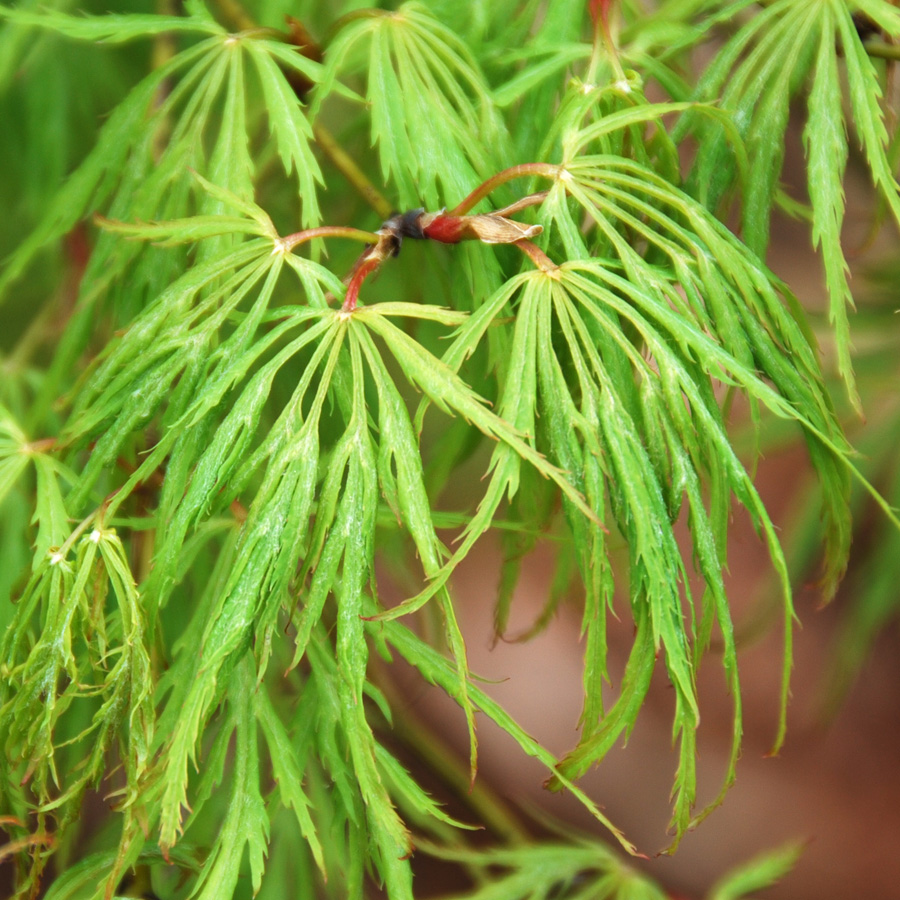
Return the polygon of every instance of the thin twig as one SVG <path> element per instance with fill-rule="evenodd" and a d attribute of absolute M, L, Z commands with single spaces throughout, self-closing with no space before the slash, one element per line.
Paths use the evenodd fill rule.
<path fill-rule="evenodd" d="M 234 0 L 215 0 L 216 5 L 221 13 L 227 26 L 238 31 L 250 31 L 258 29 L 259 25 L 252 20 L 240 4 Z"/>
<path fill-rule="evenodd" d="M 281 238 L 280 243 L 285 250 L 290 251 L 299 244 L 323 237 L 341 237 L 373 245 L 379 241 L 379 234 L 347 226 L 320 226 L 301 231 Z"/>
<path fill-rule="evenodd" d="M 491 177 L 474 190 L 454 208 L 447 213 L 452 216 L 461 216 L 468 212 L 479 202 L 501 185 L 509 181 L 520 177 L 535 176 L 547 178 L 552 180 L 558 177 L 560 170 L 559 166 L 547 163 L 528 163 L 514 166 L 504 170 Z"/>
<path fill-rule="evenodd" d="M 559 267 L 535 244 L 527 240 L 515 242 L 515 246 L 522 250 L 540 270 L 553 276 L 555 276 Z"/>
<path fill-rule="evenodd" d="M 376 213 L 383 219 L 387 219 L 393 211 L 393 207 L 389 202 L 375 187 L 352 158 L 340 145 L 331 132 L 321 122 L 316 122 L 313 126 L 314 135 L 318 145 L 331 162 L 344 176 Z"/>
<path fill-rule="evenodd" d="M 386 222 L 376 235 L 378 241 L 366 249 L 357 260 L 348 276 L 343 280 L 348 286 L 342 306 L 342 312 L 353 312 L 357 305 L 358 295 L 363 282 L 369 275 L 378 270 L 385 260 L 398 254 L 401 241 L 396 232 Z"/>
<path fill-rule="evenodd" d="M 896 45 L 881 41 L 867 41 L 862 44 L 868 56 L 890 60 L 900 60 L 900 45 Z"/>

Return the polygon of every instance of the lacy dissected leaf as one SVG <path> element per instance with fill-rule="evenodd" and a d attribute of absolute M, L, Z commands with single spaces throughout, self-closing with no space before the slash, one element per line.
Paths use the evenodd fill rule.
<path fill-rule="evenodd" d="M 829 409 L 808 343 L 794 320 L 782 309 L 773 283 L 746 252 L 731 264 L 742 263 L 740 282 L 716 284 L 717 304 L 709 309 L 684 303 L 685 294 L 696 303 L 712 289 L 698 274 L 697 258 L 705 248 L 696 234 L 692 242 L 669 220 L 669 232 L 683 243 L 680 249 L 659 230 L 654 240 L 667 248 L 670 268 L 649 265 L 618 237 L 617 226 L 630 213 L 605 198 L 655 214 L 653 206 L 638 199 L 638 182 L 619 192 L 616 166 L 630 164 L 617 158 L 603 182 L 604 198 L 587 199 L 579 163 L 569 163 L 559 183 L 592 214 L 623 258 L 629 281 L 598 260 L 565 263 L 557 269 L 518 276 L 481 307 L 462 328 L 443 360 L 457 369 L 518 294 L 514 334 L 498 411 L 521 431 L 538 439 L 586 500 L 594 517 L 564 501 L 586 595 L 583 626 L 587 634 L 582 741 L 561 764 L 561 770 L 576 778 L 631 731 L 661 648 L 676 695 L 675 732 L 682 739 L 672 823 L 679 837 L 690 824 L 696 784 L 694 733 L 700 721 L 693 676 L 714 622 L 724 637 L 724 669 L 735 697 L 734 744 L 723 791 L 733 779 L 742 725 L 733 630 L 722 574 L 727 558 L 727 528 L 732 497 L 745 506 L 766 542 L 781 581 L 787 639 L 781 702 L 786 703 L 790 664 L 791 594 L 785 562 L 772 523 L 744 466 L 732 448 L 712 379 L 732 386 L 806 428 L 827 478 L 835 478 L 845 504 L 846 466 L 843 441 Z M 628 547 L 628 580 L 637 633 L 620 694 L 608 712 L 602 705 L 602 683 L 605 679 L 605 613 L 614 592 L 603 521 L 618 528 Z M 449 566 L 464 556 L 507 491 L 514 494 L 518 484 L 502 448 L 496 449 L 486 499 L 468 527 Z M 755 311 L 796 346 L 796 364 L 809 366 L 805 377 L 765 368 L 785 353 L 753 317 Z M 693 536 L 693 568 L 705 585 L 699 606 L 691 594 L 687 568 L 672 527 L 683 515 Z M 701 210 L 711 254 L 736 253 L 738 245 Z M 796 407 L 759 377 L 758 366 L 790 397 L 795 381 L 820 394 L 798 396 Z M 568 218 L 564 198 L 554 207 L 560 231 L 581 235 Z M 398 609 L 416 608 L 431 589 Z M 758 285 L 756 299 L 743 296 L 750 284 Z M 804 418 L 815 402 L 820 410 L 808 421 Z M 777 743 L 783 738 L 784 705 Z M 677 198 L 660 186 L 660 197 Z"/>
<path fill-rule="evenodd" d="M 17 13 L 7 10 L 5 15 L 84 40 L 126 40 L 179 30 L 211 35 L 178 52 L 142 80 L 118 106 L 103 127 L 93 150 L 65 183 L 45 211 L 43 220 L 14 253 L 0 281 L 2 294 L 21 276 L 41 248 L 65 234 L 85 215 L 102 210 L 112 218 L 128 221 L 170 219 L 196 212 L 185 178 L 189 168 L 208 175 L 212 182 L 250 201 L 256 173 L 249 143 L 259 126 L 259 116 L 248 114 L 248 86 L 253 87 L 244 58 L 251 58 L 261 90 L 270 128 L 286 173 L 295 175 L 302 201 L 302 222 L 309 226 L 320 220 L 315 186 L 322 178 L 309 146 L 311 131 L 283 69 L 292 67 L 314 82 L 320 77 L 320 65 L 261 35 L 230 35 L 207 16 L 173 17 L 131 16 L 74 17 L 61 13 Z M 139 244 L 125 254 L 118 239 L 101 237 L 89 261 L 88 279 L 111 284 L 128 265 L 134 271 Z M 199 196 L 200 211 L 214 214 L 222 211 L 220 202 L 207 191 Z M 148 291 L 161 286 L 153 262 L 141 275 Z M 177 270 L 178 256 L 168 257 L 168 273 Z"/>
<path fill-rule="evenodd" d="M 334 617 L 340 726 L 351 752 L 352 780 L 363 797 L 370 828 L 383 850 L 384 877 L 402 887 L 409 878 L 408 867 L 396 863 L 410 848 L 379 774 L 378 752 L 364 708 L 368 652 L 363 623 L 364 599 L 375 595 L 374 560 L 379 492 L 388 497 L 417 548 L 425 579 L 433 579 L 456 675 L 454 694 L 466 711 L 475 766 L 474 708 L 470 701 L 464 643 L 446 587 L 446 552 L 436 534 L 411 416 L 372 336 L 380 337 L 409 381 L 445 410 L 461 415 L 507 448 L 510 460 L 525 461 L 560 488 L 584 517 L 594 515 L 575 488 L 528 443 L 514 421 L 496 415 L 452 371 L 387 319 L 398 315 L 458 326 L 466 317 L 445 310 L 403 303 L 383 303 L 348 314 L 325 307 L 325 289 L 343 290 L 325 269 L 288 252 L 259 208 L 219 190 L 220 199 L 249 216 L 242 222 L 227 214 L 143 225 L 110 224 L 111 231 L 172 243 L 227 234 L 230 228 L 247 238 L 223 255 L 195 266 L 145 309 L 84 385 L 65 436 L 73 446 L 98 437 L 69 502 L 80 506 L 138 431 L 157 421 L 160 437 L 103 509 L 112 517 L 134 490 L 166 465 L 157 518 L 161 526 L 154 568 L 143 589 L 149 609 L 161 610 L 184 577 L 183 548 L 213 515 L 223 515 L 240 503 L 239 531 L 214 590 L 196 602 L 186 634 L 199 650 L 174 668 L 160 724 L 161 841 L 171 847 L 181 831 L 183 809 L 203 806 L 190 787 L 189 765 L 198 760 L 212 715 L 227 698 L 229 680 L 254 645 L 262 680 L 279 626 L 294 607 L 295 665 L 307 658 L 323 617 Z M 201 875 L 203 885 L 230 885 L 243 855 L 236 849 L 217 853 Z M 293 270 L 306 290 L 309 306 L 273 305 L 283 270 Z M 272 405 L 273 385 L 290 368 L 298 374 L 295 385 L 280 405 Z M 377 415 L 366 395 L 366 383 L 375 384 Z"/>
<path fill-rule="evenodd" d="M 866 533 L 871 535 L 866 550 L 849 570 L 846 582 L 847 593 L 850 603 L 845 612 L 825 693 L 825 706 L 828 713 L 836 712 L 849 691 L 859 677 L 877 638 L 894 624 L 900 616 L 900 606 L 895 588 L 900 572 L 898 557 L 900 550 L 900 535 L 892 522 L 886 521 L 878 508 L 866 508 L 860 496 L 856 508 L 857 534 Z M 896 420 L 879 424 L 878 439 L 884 443 L 875 448 L 870 441 L 863 441 L 861 451 L 865 452 L 868 443 L 874 454 L 867 458 L 866 470 L 875 483 L 885 484 L 884 493 L 896 510 L 900 496 L 895 456 L 890 452 L 884 457 L 885 448 L 891 447 L 900 430 Z"/>
<path fill-rule="evenodd" d="M 744 238 L 750 248 L 763 257 L 769 241 L 769 222 L 784 158 L 785 138 L 791 100 L 808 85 L 808 116 L 804 139 L 807 155 L 807 181 L 813 213 L 812 242 L 821 250 L 829 298 L 829 317 L 835 333 L 839 369 L 851 397 L 858 406 L 852 368 L 847 310 L 853 305 L 841 235 L 844 212 L 843 179 L 848 152 L 841 71 L 846 81 L 846 99 L 873 181 L 895 218 L 900 222 L 900 197 L 889 154 L 879 63 L 868 56 L 853 17 L 857 8 L 890 38 L 900 36 L 900 16 L 891 4 L 877 0 L 853 5 L 837 0 L 819 3 L 780 0 L 754 15 L 723 47 L 698 84 L 696 95 L 702 99 L 720 98 L 722 108 L 732 112 L 753 158 L 749 176 L 753 189 L 745 194 L 742 216 Z M 688 114 L 675 130 L 679 139 L 692 130 L 701 141 L 689 184 L 692 190 L 711 208 L 716 208 L 734 183 L 732 156 L 720 132 Z"/>
<path fill-rule="evenodd" d="M 93 47 L 69 39 L 56 32 L 34 28 L 19 19 L 19 13 L 48 6 L 35 0 L 24 0 L 14 10 L 1 10 L 16 16 L 15 22 L 0 17 L 0 118 L 15 125 L 4 129 L 0 138 L 0 165 L 5 173 L 2 194 L 6 215 L 0 223 L 0 255 L 5 259 L 41 217 L 66 176 L 93 146 L 96 134 L 114 106 L 126 95 L 139 76 L 125 47 L 95 51 Z M 74 236 L 68 245 L 58 248 L 63 252 L 44 255 L 45 266 L 31 271 L 32 277 L 18 288 L 35 302 L 43 302 L 73 247 Z"/>
<path fill-rule="evenodd" d="M 471 684 L 465 697 L 459 693 L 458 674 L 453 662 L 396 620 L 378 621 L 375 615 L 377 608 L 371 601 L 368 607 L 373 620 L 369 626 L 370 633 L 381 634 L 389 645 L 427 681 L 440 687 L 461 706 L 469 702 L 511 737 L 525 754 L 538 760 L 584 807 L 593 817 L 607 829 L 624 849 L 631 854 L 636 853 L 636 849 L 602 812 L 600 808 L 559 769 L 552 753 L 526 732 L 503 707 L 478 687 Z"/>
<path fill-rule="evenodd" d="M 317 106 L 334 90 L 336 80 L 365 53 L 366 84 L 373 143 L 377 144 L 384 182 L 395 184 L 399 203 L 404 209 L 424 204 L 433 210 L 442 207 L 446 197 L 462 197 L 495 169 L 504 167 L 505 132 L 492 104 L 490 92 L 469 52 L 457 37 L 417 3 L 407 3 L 391 14 L 373 10 L 346 23 L 328 48 L 326 65 L 316 102 Z"/>
<path fill-rule="evenodd" d="M 86 856 L 71 866 L 50 886 L 45 895 L 52 900 L 103 900 L 107 874 L 116 866 L 116 851 L 102 851 Z M 173 848 L 168 858 L 164 858 L 162 852 L 157 848 L 149 847 L 135 854 L 135 862 L 158 871 L 171 871 L 173 867 L 177 867 L 181 873 L 190 873 L 198 867 L 195 848 Z"/>
<path fill-rule="evenodd" d="M 106 769 L 106 753 L 117 746 L 132 790 L 147 766 L 154 730 L 150 660 L 145 634 L 145 612 L 120 541 L 115 531 L 97 528 L 85 536 L 72 535 L 61 548 L 46 555 L 29 582 L 0 648 L 6 676 L 0 689 L 0 720 L 8 757 L 18 759 L 22 778 L 29 780 L 44 812 L 51 812 L 63 823 L 77 810 L 86 789 L 97 786 Z M 31 632 L 37 626 L 40 637 L 32 643 Z"/>
<path fill-rule="evenodd" d="M 596 518 L 592 521 L 574 506 L 566 509 L 586 590 L 584 626 L 588 634 L 589 650 L 585 667 L 586 704 L 583 717 L 583 742 L 598 750 L 599 759 L 620 734 L 629 732 L 650 680 L 642 675 L 631 698 L 628 678 L 617 708 L 603 716 L 602 682 L 606 676 L 604 652 L 606 607 L 610 602 L 613 587 L 603 526 L 608 496 L 613 518 L 628 542 L 631 594 L 639 628 L 634 647 L 643 655 L 642 672 L 649 673 L 660 645 L 665 649 L 667 666 L 679 697 L 680 727 L 692 734 L 698 720 L 689 635 L 682 620 L 681 592 L 686 584 L 684 565 L 671 528 L 685 493 L 689 496 L 699 567 L 721 609 L 725 602 L 721 574 L 725 523 L 719 508 L 716 527 L 710 521 L 701 497 L 700 476 L 710 449 L 699 446 L 692 417 L 670 414 L 656 391 L 683 391 L 692 377 L 683 362 L 671 368 L 661 361 L 658 376 L 616 328 L 604 305 L 590 300 L 596 288 L 574 270 L 554 277 L 537 272 L 523 279 L 507 385 L 499 410 L 508 415 L 519 407 L 520 424 L 535 434 L 535 411 L 546 431 L 551 459 L 566 470 L 584 494 Z M 693 385 L 694 402 L 700 402 L 719 433 L 723 431 L 714 397 Z M 457 359 L 491 320 L 486 312 L 477 326 L 462 331 L 453 354 Z M 562 362 L 554 351 L 554 332 L 561 334 L 568 348 Z M 499 466 L 493 471 L 491 487 L 505 488 L 508 480 Z M 484 306 L 495 316 L 506 306 L 506 295 Z M 566 773 L 579 775 L 585 770 L 572 759 L 562 763 Z M 725 659 L 733 679 L 735 663 L 732 646 Z M 630 366 L 642 369 L 640 393 Z M 723 501 L 721 493 L 710 502 L 714 511 Z M 647 441 L 648 434 L 659 434 L 659 442 Z"/>
<path fill-rule="evenodd" d="M 860 676 L 876 639 L 899 619 L 900 603 L 895 586 L 900 575 L 900 532 L 868 495 L 858 490 L 853 497 L 854 545 L 857 549 L 839 593 L 843 615 L 835 640 L 834 653 L 822 697 L 823 710 L 828 717 L 835 715 Z M 868 291 L 861 304 L 855 327 L 862 347 L 867 348 L 856 356 L 861 394 L 867 401 L 868 418 L 864 426 L 859 425 L 850 433 L 860 456 L 859 466 L 870 482 L 878 485 L 885 498 L 896 511 L 900 497 L 897 454 L 893 451 L 900 433 L 900 415 L 892 387 L 897 377 L 898 344 L 896 331 L 897 281 L 896 264 L 891 264 L 875 274 L 881 283 L 880 297 Z M 797 522 L 792 540 L 794 561 L 800 571 L 807 571 L 812 561 L 812 542 L 818 525 L 813 509 L 803 502 L 804 492 L 795 504 Z"/>
<path fill-rule="evenodd" d="M 28 442 L 27 436 L 19 423 L 9 410 L 4 406 L 0 404 L 0 502 L 9 493 L 27 468 L 29 463 Z"/>
<path fill-rule="evenodd" d="M 604 100 L 616 96 L 627 101 L 643 97 L 643 79 L 653 79 L 675 100 L 687 100 L 691 90 L 681 71 L 685 53 L 721 23 L 725 15 L 713 8 L 706 11 L 701 25 L 694 4 L 671 2 L 649 8 L 626 3 L 621 4 L 621 20 L 616 40 L 616 60 L 602 48 L 592 45 L 589 20 L 578 14 L 577 4 L 558 3 L 548 10 L 541 9 L 528 39 L 508 40 L 498 45 L 493 63 L 506 77 L 494 91 L 495 100 L 502 109 L 519 103 L 513 130 L 516 145 L 528 156 L 533 156 L 548 136 L 530 127 L 536 117 L 554 118 L 559 110 L 560 98 L 565 96 L 566 74 L 571 73 L 568 92 L 571 97 L 573 82 L 598 119 L 604 115 Z M 733 4 L 727 14 L 735 15 Z"/>
<path fill-rule="evenodd" d="M 557 828 L 562 839 L 515 847 L 481 850 L 424 843 L 422 849 L 430 855 L 465 866 L 478 887 L 464 895 L 448 895 L 469 900 L 491 900 L 500 896 L 507 900 L 526 900 L 596 897 L 608 900 L 665 900 L 669 895 L 656 883 L 603 846 L 586 837 Z M 802 845 L 791 843 L 765 853 L 736 867 L 717 882 L 708 894 L 709 900 L 736 900 L 777 883 L 796 863 L 802 851 Z"/>
<path fill-rule="evenodd" d="M 297 562 L 303 559 L 296 581 L 309 587 L 297 612 L 295 665 L 303 657 L 330 595 L 334 592 L 347 629 L 346 646 L 342 651 L 340 624 L 338 654 L 346 654 L 345 674 L 353 673 L 349 695 L 358 697 L 364 674 L 365 642 L 358 630 L 358 596 L 373 576 L 377 478 L 386 494 L 396 492 L 401 520 L 418 546 L 425 575 L 441 576 L 444 553 L 431 521 L 420 458 L 415 450 L 411 421 L 366 330 L 382 335 L 409 378 L 445 408 L 461 413 L 562 485 L 585 514 L 580 496 L 501 418 L 492 413 L 445 367 L 388 322 L 384 316 L 406 311 L 386 303 L 353 314 L 319 312 L 320 320 L 257 372 L 195 464 L 191 482 L 179 497 L 149 590 L 168 591 L 159 572 L 175 573 L 176 553 L 188 531 L 214 498 L 219 509 L 237 495 L 251 474 L 265 461 L 261 482 L 249 501 L 233 565 L 202 638 L 201 671 L 183 704 L 192 714 L 183 716 L 178 727 L 185 753 L 192 752 L 189 736 L 197 733 L 217 695 L 218 673 L 244 651 L 253 633 L 272 633 L 280 610 L 287 604 Z M 247 454 L 255 420 L 248 406 L 267 394 L 265 385 L 301 342 L 319 341 L 291 400 L 265 438 L 234 474 L 235 448 Z M 352 395 L 346 398 L 351 413 L 343 435 L 331 446 L 320 445 L 320 418 L 345 346 L 350 350 Z M 380 392 L 379 418 L 381 434 L 376 455 L 362 400 L 364 356 Z M 446 592 L 440 592 L 449 645 L 456 658 L 460 694 L 464 699 L 468 685 L 464 648 Z M 315 384 L 312 405 L 301 417 L 305 393 Z M 411 307 L 415 315 L 429 315 L 427 308 Z M 243 421 L 243 434 L 230 425 Z M 358 565 L 357 583 L 348 579 Z M 315 510 L 314 526 L 306 524 Z"/>
<path fill-rule="evenodd" d="M 579 838 L 469 852 L 461 829 L 484 826 L 516 841 L 522 832 L 476 783 L 468 814 L 449 815 L 409 762 L 434 759 L 427 735 L 398 722 L 411 699 L 390 682 L 403 668 L 455 701 L 470 738 L 469 771 L 442 760 L 434 772 L 450 786 L 476 780 L 477 718 L 484 715 L 632 854 L 636 849 L 574 782 L 630 734 L 659 668 L 669 677 L 676 757 L 672 846 L 719 801 L 733 779 L 743 725 L 736 645 L 725 582 L 731 509 L 743 505 L 771 555 L 786 634 L 778 747 L 791 660 L 791 593 L 779 539 L 727 428 L 736 396 L 746 400 L 752 432 L 778 417 L 803 434 L 821 482 L 826 538 L 825 591 L 831 593 L 844 568 L 849 538 L 847 448 L 822 382 L 814 342 L 789 290 L 760 265 L 791 100 L 807 88 L 812 239 L 822 246 L 839 335 L 846 333 L 842 176 L 848 154 L 843 95 L 886 204 L 897 206 L 878 67 L 867 55 L 861 19 L 895 36 L 900 16 L 883 0 L 780 0 L 749 17 L 750 1 L 665 0 L 657 6 L 534 0 L 393 5 L 392 11 L 303 4 L 286 23 L 279 3 L 186 2 L 161 14 L 73 15 L 26 1 L 0 13 L 0 86 L 27 80 L 26 116 L 51 115 L 29 134 L 67 139 L 57 79 L 83 85 L 62 52 L 53 75 L 47 49 L 64 44 L 90 59 L 107 54 L 126 74 L 109 85 L 125 99 L 107 116 L 105 94 L 80 113 L 100 137 L 0 273 L 6 295 L 50 244 L 62 252 L 11 304 L 0 386 L 0 593 L 18 598 L 0 613 L 0 716 L 3 825 L 12 831 L 17 896 L 102 900 L 140 891 L 207 898 L 296 894 L 363 900 L 377 887 L 391 900 L 411 900 L 416 847 L 470 871 L 473 897 L 661 897 L 660 891 L 601 846 Z M 497 530 L 504 548 L 494 629 L 507 633 L 522 557 L 546 539 L 559 548 L 547 600 L 525 638 L 543 628 L 574 593 L 581 613 L 584 696 L 577 747 L 557 760 L 471 677 L 453 575 L 478 541 Z M 412 245 L 418 205 L 437 211 L 481 186 L 538 245 Z M 698 667 L 715 639 L 734 706 L 730 752 L 720 794 L 697 814 Z M 686 51 L 738 17 L 747 23 L 725 47 L 691 104 Z M 610 690 L 606 619 L 618 591 L 635 626 L 630 654 Z M 715 889 L 727 897 L 771 883 L 793 859 L 788 851 L 752 863 Z M 388 202 L 368 180 L 378 170 L 405 231 L 360 232 L 354 189 L 384 218 Z M 84 151 L 30 143 L 27 177 L 60 171 Z M 705 140 L 686 193 L 671 117 Z M 745 246 L 714 217 L 745 186 Z M 379 281 L 337 308 L 367 259 L 384 264 Z M 91 791 L 112 808 L 101 829 L 80 811 Z M 547 192 L 521 197 L 508 180 L 531 175 L 551 180 Z M 322 236 L 369 243 L 355 265 L 349 255 Z M 3 150 L 16 149 L 20 124 L 13 102 Z M 673 102 L 648 104 L 643 83 L 656 80 Z M 85 839 L 112 850 L 79 857 Z M 72 857 L 58 876 L 47 862 Z M 872 586 L 885 599 L 889 574 Z"/>
<path fill-rule="evenodd" d="M 847 521 L 849 470 L 826 444 L 848 450 L 822 379 L 817 356 L 801 312 L 789 291 L 731 234 L 707 210 L 644 165 L 616 156 L 571 156 L 545 204 L 566 254 L 576 258 L 590 252 L 615 258 L 631 285 L 641 288 L 674 313 L 673 324 L 679 316 L 713 336 L 718 345 L 746 369 L 770 379 L 778 393 L 803 414 L 811 426 L 804 433 L 813 461 L 824 484 L 823 515 L 826 525 L 826 562 L 822 581 L 826 596 L 832 595 L 844 569 L 849 549 Z M 598 131 L 615 128 L 616 122 L 598 123 L 571 139 L 570 153 L 596 139 Z M 575 201 L 593 223 L 587 242 L 576 224 L 570 200 Z M 756 421 L 759 397 L 751 392 L 751 414 Z"/>
<path fill-rule="evenodd" d="M 710 891 L 708 900 L 735 900 L 777 884 L 795 866 L 803 851 L 803 844 L 792 842 L 773 850 L 764 852 L 755 858 L 737 867 L 717 882 Z"/>
<path fill-rule="evenodd" d="M 259 787 L 259 764 L 256 725 L 252 714 L 253 696 L 253 676 L 246 663 L 235 668 L 228 691 L 230 717 L 222 729 L 224 733 L 234 733 L 234 757 L 231 774 L 231 793 L 227 809 L 214 843 L 194 888 L 194 894 L 203 900 L 231 896 L 237 886 L 246 843 L 249 854 L 252 884 L 255 893 L 260 887 L 269 832 L 269 820 Z"/>
<path fill-rule="evenodd" d="M 501 897 L 507 900 L 559 900 L 564 898 L 601 897 L 610 900 L 666 900 L 667 894 L 653 881 L 625 863 L 603 845 L 584 838 L 563 842 L 547 842 L 516 847 L 478 851 L 425 844 L 422 850 L 432 856 L 466 866 L 478 886 L 464 895 L 448 895 L 448 899 L 489 900 Z"/>
<path fill-rule="evenodd" d="M 109 13 L 102 16 L 73 16 L 62 11 L 44 8 L 38 13 L 27 9 L 0 7 L 0 16 L 19 26 L 31 26 L 49 30 L 79 40 L 108 43 L 128 42 L 137 38 L 165 33 L 182 32 L 204 34 L 220 34 L 224 31 L 213 19 L 205 17 L 183 17 L 155 15 Z"/>
<path fill-rule="evenodd" d="M 428 5 L 429 11 L 464 39 L 469 48 L 484 48 L 486 56 L 498 46 L 502 48 L 520 44 L 527 36 L 537 17 L 539 5 L 535 0 L 472 0 L 467 9 L 467 16 L 459 16 L 459 6 L 451 0 L 432 0 Z M 564 1 L 558 5 L 570 13 L 571 7 Z M 552 17 L 555 13 L 548 10 L 548 15 Z"/>

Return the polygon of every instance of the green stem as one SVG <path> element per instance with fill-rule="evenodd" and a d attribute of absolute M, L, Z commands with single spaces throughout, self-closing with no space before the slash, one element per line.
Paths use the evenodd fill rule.
<path fill-rule="evenodd" d="M 78 524 L 61 546 L 57 552 L 62 559 L 65 559 L 83 533 L 90 527 L 96 524 L 98 520 L 102 520 L 102 515 L 106 512 L 107 502 L 105 501 Z"/>
<path fill-rule="evenodd" d="M 602 28 L 599 19 L 594 24 L 592 40 L 592 46 L 588 69 L 586 75 L 586 81 L 589 85 L 595 83 L 602 55 Z"/>
<path fill-rule="evenodd" d="M 868 41 L 863 43 L 864 49 L 868 56 L 890 60 L 900 60 L 900 45 L 896 45 L 880 41 Z"/>
<path fill-rule="evenodd" d="M 249 31 L 258 29 L 259 27 L 248 15 L 241 5 L 235 0 L 215 0 L 216 5 L 221 13 L 226 25 L 233 28 L 238 31 Z"/>
<path fill-rule="evenodd" d="M 383 219 L 389 218 L 394 210 L 388 200 L 376 189 L 349 154 L 343 149 L 330 131 L 322 123 L 316 122 L 313 127 L 314 135 L 318 145 L 333 164 L 344 176 L 376 213 Z"/>
<path fill-rule="evenodd" d="M 7 357 L 0 370 L 0 378 L 23 372 L 30 362 L 32 357 L 41 346 L 48 341 L 48 334 L 57 323 L 60 316 L 59 302 L 51 301 L 37 313 L 17 342 L 13 350 Z"/>
<path fill-rule="evenodd" d="M 154 70 L 160 68 L 172 58 L 176 51 L 176 42 L 173 34 L 164 32 L 157 35 L 154 39 L 152 49 L 151 65 Z M 158 0 L 155 11 L 160 15 L 176 15 L 174 0 Z"/>
<path fill-rule="evenodd" d="M 162 67 L 172 59 L 177 51 L 175 34 L 162 32 L 154 38 L 152 49 L 151 65 L 154 71 Z M 164 154 L 171 135 L 171 113 L 167 113 L 162 120 L 153 137 L 153 155 L 157 164 Z M 163 106 L 165 99 L 171 90 L 171 78 L 166 78 L 157 87 L 153 103 L 155 110 Z M 176 15 L 175 3 L 171 0 L 157 0 L 157 14 L 171 16 Z"/>
<path fill-rule="evenodd" d="M 527 163 L 514 166 L 504 170 L 491 177 L 474 190 L 453 209 L 448 212 L 448 216 L 459 216 L 464 215 L 476 205 L 501 185 L 520 177 L 533 176 L 541 177 L 553 180 L 558 177 L 560 170 L 559 166 L 547 163 Z"/>
<path fill-rule="evenodd" d="M 620 60 L 617 47 L 614 41 L 609 27 L 608 22 L 604 22 L 602 29 L 603 38 L 607 51 L 615 76 L 618 81 L 625 81 L 627 80 Z"/>

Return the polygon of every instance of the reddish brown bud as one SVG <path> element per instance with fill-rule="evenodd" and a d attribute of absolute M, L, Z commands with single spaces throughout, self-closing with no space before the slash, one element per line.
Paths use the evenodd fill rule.
<path fill-rule="evenodd" d="M 453 216 L 440 213 L 432 213 L 422 215 L 418 223 L 426 237 L 444 243 L 457 243 L 466 238 L 465 229 L 466 216 Z"/>
<path fill-rule="evenodd" d="M 543 231 L 541 225 L 528 225 L 497 215 L 484 215 L 454 216 L 441 213 L 423 215 L 419 221 L 422 230 L 428 238 L 444 243 L 457 243 L 464 240 L 478 240 L 484 243 L 499 244 L 514 243 L 537 236 Z"/>

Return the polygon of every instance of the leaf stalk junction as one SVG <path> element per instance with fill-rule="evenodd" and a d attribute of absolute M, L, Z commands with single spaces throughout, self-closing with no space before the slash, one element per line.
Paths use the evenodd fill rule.
<path fill-rule="evenodd" d="M 300 231 L 279 240 L 280 249 L 288 252 L 300 244 L 317 238 L 336 237 L 365 241 L 367 246 L 343 280 L 347 288 L 341 312 L 351 312 L 356 308 L 361 287 L 367 277 L 378 270 L 385 261 L 398 255 L 404 239 L 431 240 L 446 244 L 475 240 L 488 244 L 515 244 L 541 271 L 552 272 L 558 267 L 530 239 L 542 234 L 542 225 L 522 223 L 509 217 L 524 209 L 542 203 L 547 197 L 547 191 L 532 193 L 495 212 L 470 214 L 471 210 L 499 186 L 515 178 L 533 176 L 556 179 L 561 171 L 559 166 L 542 163 L 531 163 L 510 167 L 486 180 L 450 211 L 426 212 L 423 207 L 395 214 L 386 219 L 376 233 L 350 227 L 324 226 Z"/>

